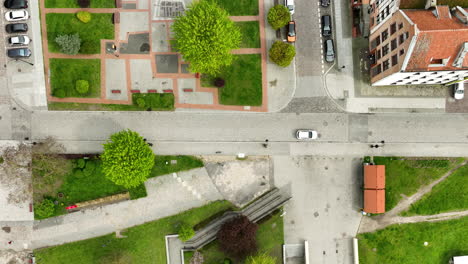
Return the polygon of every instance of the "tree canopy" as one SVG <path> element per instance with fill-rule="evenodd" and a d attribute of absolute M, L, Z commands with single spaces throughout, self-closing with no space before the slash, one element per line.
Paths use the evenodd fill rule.
<path fill-rule="evenodd" d="M 276 30 L 287 25 L 291 19 L 291 15 L 287 7 L 283 5 L 275 5 L 274 7 L 270 8 L 267 18 L 270 25 Z"/>
<path fill-rule="evenodd" d="M 219 72 L 223 66 L 228 66 L 232 63 L 233 57 L 231 50 L 240 48 L 241 36 L 240 29 L 230 20 L 227 12 L 211 1 L 201 1 L 199 2 L 194 2 L 186 12 L 185 15 L 177 17 L 172 27 L 174 33 L 175 45 L 178 50 L 183 56 L 184 60 L 190 63 L 189 69 L 193 72 L 214 75 Z"/>
<path fill-rule="evenodd" d="M 151 149 L 141 136 L 136 132 L 129 130 L 126 130 L 113 134 L 110 138 L 104 145 L 104 151 L 101 157 L 102 163 L 102 170 L 106 177 L 116 184 L 129 188 L 137 187 L 147 179 L 154 165 L 154 155 Z"/>
<path fill-rule="evenodd" d="M 269 56 L 270 60 L 280 66 L 285 67 L 289 66 L 296 54 L 295 48 L 294 46 L 287 43 L 285 43 L 281 41 L 275 41 L 269 51 Z"/>
<path fill-rule="evenodd" d="M 220 249 L 229 256 L 235 258 L 242 259 L 256 252 L 257 248 L 256 233 L 257 233 L 258 225 L 252 222 L 245 216 L 241 215 L 230 220 L 223 224 L 218 232 L 217 237 L 220 245 Z"/>

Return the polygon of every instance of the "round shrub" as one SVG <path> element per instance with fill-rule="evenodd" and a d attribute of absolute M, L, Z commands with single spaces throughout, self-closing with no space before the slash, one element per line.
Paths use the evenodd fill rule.
<path fill-rule="evenodd" d="M 179 239 L 185 242 L 186 241 L 193 237 L 195 234 L 195 230 L 194 232 L 193 227 L 186 223 L 182 223 L 179 227 L 178 236 L 179 234 Z"/>
<path fill-rule="evenodd" d="M 136 101 L 137 106 L 143 108 L 144 108 L 146 104 L 144 98 L 138 98 Z"/>
<path fill-rule="evenodd" d="M 85 168 L 83 170 L 84 175 L 86 176 L 90 176 L 94 173 L 96 166 L 94 162 L 87 162 Z"/>
<path fill-rule="evenodd" d="M 76 91 L 80 94 L 84 94 L 88 93 L 89 89 L 89 82 L 86 80 L 77 80 L 76 83 L 75 87 Z"/>
<path fill-rule="evenodd" d="M 55 206 L 53 201 L 49 199 L 44 199 L 42 202 L 34 206 L 34 212 L 38 218 L 45 218 L 49 217 L 53 215 L 55 211 Z"/>
<path fill-rule="evenodd" d="M 272 46 L 269 51 L 269 57 L 271 61 L 280 66 L 285 67 L 289 66 L 296 54 L 295 47 L 292 45 L 285 43 L 281 41 L 276 41 Z"/>
<path fill-rule="evenodd" d="M 276 5 L 270 9 L 267 16 L 269 24 L 276 30 L 287 25 L 291 19 L 291 16 L 289 11 L 287 7 L 283 5 Z"/>
<path fill-rule="evenodd" d="M 256 252 L 257 248 L 256 233 L 257 233 L 258 225 L 252 222 L 245 216 L 241 215 L 228 221 L 222 225 L 217 235 L 218 240 L 220 249 L 229 257 L 233 257 L 238 259 L 242 259 Z"/>
<path fill-rule="evenodd" d="M 73 172 L 73 176 L 77 178 L 83 178 L 84 176 L 84 174 L 82 170 L 80 169 L 78 169 Z"/>
<path fill-rule="evenodd" d="M 86 163 L 87 162 L 83 159 L 78 159 L 76 162 L 76 167 L 80 169 L 83 169 L 85 167 Z"/>
<path fill-rule="evenodd" d="M 219 88 L 221 88 L 225 86 L 225 80 L 221 78 L 216 78 L 214 81 L 214 85 Z"/>
<path fill-rule="evenodd" d="M 60 98 L 65 98 L 66 96 L 66 94 L 64 90 L 62 89 L 54 89 L 53 94 L 53 96 Z"/>
<path fill-rule="evenodd" d="M 80 11 L 76 13 L 76 16 L 81 22 L 86 23 L 90 22 L 91 20 L 91 13 L 84 11 Z"/>

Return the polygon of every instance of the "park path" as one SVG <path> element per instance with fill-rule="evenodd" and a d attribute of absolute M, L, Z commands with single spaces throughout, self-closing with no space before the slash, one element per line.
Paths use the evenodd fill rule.
<path fill-rule="evenodd" d="M 462 211 L 457 211 L 444 213 L 433 215 L 414 216 L 408 217 L 399 216 L 400 213 L 410 208 L 411 204 L 415 203 L 432 190 L 432 188 L 447 178 L 460 168 L 468 163 L 468 161 L 463 161 L 450 170 L 441 177 L 427 185 L 422 187 L 414 194 L 408 197 L 404 197 L 394 208 L 384 214 L 373 217 L 364 217 L 361 222 L 358 233 L 372 232 L 386 227 L 393 224 L 395 224 L 425 222 L 433 222 L 454 219 L 468 215 L 468 210 Z"/>

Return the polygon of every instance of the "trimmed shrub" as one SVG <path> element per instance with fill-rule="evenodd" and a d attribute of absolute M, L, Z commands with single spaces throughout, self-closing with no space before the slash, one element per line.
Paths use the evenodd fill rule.
<path fill-rule="evenodd" d="M 84 94 L 88 93 L 89 89 L 89 82 L 86 80 L 77 80 L 76 83 L 75 87 L 76 91 L 80 94 Z"/>
<path fill-rule="evenodd" d="M 291 16 L 289 11 L 287 7 L 283 5 L 275 5 L 274 7 L 270 8 L 267 18 L 270 25 L 276 30 L 287 25 L 291 19 Z"/>
<path fill-rule="evenodd" d="M 82 170 L 81 169 L 77 169 L 73 172 L 73 176 L 77 178 L 83 178 L 84 176 L 84 174 Z"/>
<path fill-rule="evenodd" d="M 81 22 L 86 23 L 90 22 L 92 17 L 91 18 L 91 13 L 86 11 L 80 11 L 76 13 L 76 16 Z"/>
<path fill-rule="evenodd" d="M 146 104 L 144 98 L 138 98 L 136 101 L 137 106 L 143 108 L 144 108 Z"/>
<path fill-rule="evenodd" d="M 275 264 L 276 262 L 276 258 L 272 257 L 269 255 L 265 253 L 264 253 L 257 255 L 248 257 L 245 263 L 246 264 Z"/>
<path fill-rule="evenodd" d="M 86 160 L 84 159 L 78 159 L 76 162 L 76 167 L 80 169 L 83 169 L 86 165 Z"/>
<path fill-rule="evenodd" d="M 192 226 L 186 223 L 182 223 L 179 227 L 178 236 L 179 234 L 179 239 L 185 242 L 186 241 L 193 237 L 195 234 L 195 232 Z"/>
<path fill-rule="evenodd" d="M 53 97 L 54 96 L 58 98 L 65 98 L 66 96 L 66 94 L 64 90 L 62 89 L 54 89 L 53 93 Z"/>
<path fill-rule="evenodd" d="M 217 235 L 218 241 L 219 239 L 220 248 L 227 256 L 242 259 L 256 252 L 257 249 L 256 236 L 258 225 L 250 221 L 247 217 L 242 215 L 231 220 L 223 224 Z"/>
<path fill-rule="evenodd" d="M 55 38 L 55 42 L 60 46 L 61 50 L 61 52 L 67 54 L 71 55 L 75 55 L 79 52 L 81 45 L 81 40 L 78 33 L 70 35 L 60 35 Z"/>
<path fill-rule="evenodd" d="M 37 217 L 41 219 L 49 217 L 53 215 L 55 211 L 55 205 L 53 201 L 49 199 L 44 199 L 42 202 L 36 205 L 34 205 L 34 212 Z"/>
<path fill-rule="evenodd" d="M 221 88 L 225 86 L 225 80 L 221 78 L 216 78 L 214 81 L 214 85 L 219 88 Z"/>
<path fill-rule="evenodd" d="M 77 0 L 78 5 L 82 8 L 86 8 L 90 6 L 90 0 Z"/>
<path fill-rule="evenodd" d="M 271 61 L 280 66 L 285 67 L 289 66 L 296 54 L 295 48 L 294 46 L 287 43 L 285 43 L 281 41 L 276 41 L 272 46 L 269 51 L 269 57 Z"/>

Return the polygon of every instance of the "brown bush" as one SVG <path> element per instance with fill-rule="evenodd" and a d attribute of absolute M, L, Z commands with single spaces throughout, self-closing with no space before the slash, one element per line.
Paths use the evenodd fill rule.
<path fill-rule="evenodd" d="M 90 6 L 90 0 L 77 0 L 78 5 L 82 8 L 86 8 Z"/>
<path fill-rule="evenodd" d="M 257 249 L 256 236 L 258 225 L 252 222 L 245 216 L 239 216 L 223 224 L 217 235 L 220 245 L 221 250 L 227 255 L 234 258 L 241 259 L 246 257 L 255 253 Z"/>

